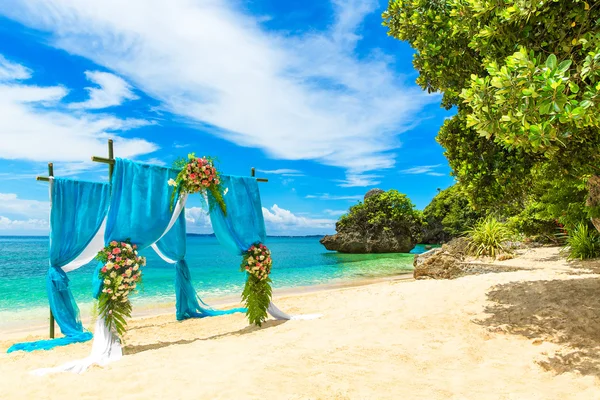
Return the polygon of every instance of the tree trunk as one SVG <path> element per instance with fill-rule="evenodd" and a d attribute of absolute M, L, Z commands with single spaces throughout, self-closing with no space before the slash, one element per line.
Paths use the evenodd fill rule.
<path fill-rule="evenodd" d="M 595 175 L 591 177 L 588 181 L 588 196 L 586 204 L 589 207 L 600 207 L 600 176 Z M 591 220 L 596 229 L 600 232 L 600 215 L 596 214 Z"/>

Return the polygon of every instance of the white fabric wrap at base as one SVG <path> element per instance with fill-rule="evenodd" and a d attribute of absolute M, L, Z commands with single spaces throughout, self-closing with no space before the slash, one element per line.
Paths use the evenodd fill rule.
<path fill-rule="evenodd" d="M 318 314 L 296 315 L 289 315 L 281 310 L 271 301 L 268 307 L 267 312 L 274 318 L 278 320 L 310 320 L 320 318 L 323 314 Z"/>
<path fill-rule="evenodd" d="M 80 374 L 86 371 L 91 365 L 96 364 L 104 366 L 111 362 L 121 359 L 122 355 L 122 350 L 120 342 L 118 338 L 114 336 L 106 326 L 104 318 L 99 318 L 96 322 L 91 354 L 87 358 L 69 362 L 60 366 L 52 368 L 47 368 L 35 370 L 30 373 L 40 376 L 62 372 L 70 372 Z"/>

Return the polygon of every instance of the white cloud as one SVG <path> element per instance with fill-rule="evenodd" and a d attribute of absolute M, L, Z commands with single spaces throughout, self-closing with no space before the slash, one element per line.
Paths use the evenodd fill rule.
<path fill-rule="evenodd" d="M 213 231 L 209 216 L 207 214 L 206 210 L 200 207 L 186 207 L 185 212 L 187 231 L 189 233 L 200 233 L 205 234 L 212 233 Z"/>
<path fill-rule="evenodd" d="M 425 105 L 438 101 L 437 95 L 428 95 L 394 71 L 393 58 L 379 51 L 359 56 L 355 53 L 361 25 L 365 17 L 378 9 L 377 2 L 369 0 L 333 1 L 334 14 L 331 25 L 323 32 L 307 31 L 296 36 L 265 31 L 260 26 L 259 18 L 243 14 L 237 7 L 218 1 L 191 2 L 187 0 L 131 0 L 127 2 L 116 0 L 6 0 L 0 4 L 1 13 L 28 26 L 51 32 L 50 43 L 71 53 L 86 57 L 124 77 L 137 88 L 162 102 L 162 109 L 215 128 L 214 134 L 242 146 L 262 148 L 269 156 L 290 160 L 309 159 L 345 169 L 349 175 L 347 186 L 367 183 L 366 178 L 358 179 L 361 173 L 393 167 L 395 155 L 392 151 L 399 147 L 398 134 L 410 128 Z"/>
<path fill-rule="evenodd" d="M 286 169 L 264 170 L 260 170 L 260 169 L 256 171 L 258 172 L 268 174 L 273 174 L 280 175 L 288 177 L 293 177 L 306 176 L 301 171 L 293 169 Z"/>
<path fill-rule="evenodd" d="M 343 180 L 337 180 L 337 182 L 340 182 L 338 186 L 343 187 L 359 187 L 372 186 L 376 185 L 380 183 L 380 181 L 376 179 L 383 177 L 381 175 L 371 174 L 353 174 L 349 173 L 351 174 L 347 174 L 347 179 Z"/>
<path fill-rule="evenodd" d="M 0 81 L 0 133 L 2 140 L 0 148 L 0 158 L 9 159 L 19 159 L 35 161 L 45 161 L 49 159 L 60 162 L 88 162 L 87 167 L 92 165 L 89 161 L 91 155 L 101 155 L 106 153 L 106 141 L 110 136 L 116 140 L 115 155 L 122 157 L 130 157 L 155 151 L 158 146 L 143 139 L 131 139 L 120 137 L 117 133 L 150 124 L 148 121 L 136 119 L 120 119 L 108 114 L 90 114 L 78 111 L 65 112 L 60 102 L 67 94 L 67 89 L 61 86 L 45 86 L 27 85 L 16 82 L 19 72 L 10 74 L 12 81 Z M 0 58 L 0 70 L 15 70 L 15 64 L 6 64 L 6 59 Z M 28 78 L 22 75 L 22 79 Z"/>
<path fill-rule="evenodd" d="M 433 171 L 437 168 L 441 166 L 441 164 L 436 164 L 438 165 L 418 166 L 414 167 L 400 171 L 401 174 L 424 174 L 432 176 L 445 176 L 446 174 L 441 173 Z"/>
<path fill-rule="evenodd" d="M 31 77 L 31 70 L 21 65 L 11 62 L 4 57 L 0 53 L 0 82 L 7 81 L 22 80 L 27 79 Z"/>
<path fill-rule="evenodd" d="M 332 219 L 320 219 L 300 216 L 275 204 L 269 209 L 263 207 L 262 210 L 268 235 L 292 235 L 319 234 L 328 233 L 334 231 L 336 221 Z M 188 232 L 193 233 L 201 233 L 205 234 L 213 232 L 210 218 L 202 207 L 191 207 L 186 209 L 186 219 Z"/>
<path fill-rule="evenodd" d="M 48 233 L 49 225 L 47 220 L 32 219 L 24 220 L 16 220 L 5 217 L 0 215 L 0 232 L 5 231 L 10 231 L 10 233 L 15 233 L 15 231 L 19 231 L 21 233 L 30 233 L 30 231 L 41 231 L 39 233 Z"/>
<path fill-rule="evenodd" d="M 28 218 L 41 219 L 48 219 L 50 207 L 49 201 L 43 201 L 20 199 L 15 193 L 0 193 L 0 215 L 5 215 L 10 214 L 24 216 Z"/>
<path fill-rule="evenodd" d="M 86 101 L 75 103 L 70 103 L 68 108 L 79 109 L 100 109 L 119 105 L 128 100 L 135 100 L 140 98 L 132 92 L 130 85 L 121 78 L 113 74 L 99 71 L 86 71 L 85 74 L 88 80 L 98 85 L 100 88 L 90 87 L 84 88 L 89 92 L 89 97 Z"/>
<path fill-rule="evenodd" d="M 275 233 L 279 233 L 283 232 L 288 233 L 293 233 L 299 231 L 303 231 L 303 233 L 324 233 L 333 231 L 336 221 L 332 219 L 318 219 L 305 217 L 296 215 L 290 211 L 279 207 L 276 203 L 269 209 L 263 207 L 263 214 L 267 228 L 267 232 Z"/>
<path fill-rule="evenodd" d="M 349 211 L 347 210 L 338 210 L 326 209 L 322 211 L 324 212 L 324 213 L 331 216 L 340 216 L 345 214 Z"/>
<path fill-rule="evenodd" d="M 331 195 L 327 193 L 323 193 L 325 194 L 311 195 L 306 195 L 305 198 L 309 199 L 330 200 L 347 200 L 352 201 L 359 200 L 363 200 L 364 196 L 365 195 Z"/>

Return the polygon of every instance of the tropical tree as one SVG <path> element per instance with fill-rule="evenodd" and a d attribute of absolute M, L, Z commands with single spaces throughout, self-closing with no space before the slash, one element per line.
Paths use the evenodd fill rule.
<path fill-rule="evenodd" d="M 423 212 L 423 217 L 425 222 L 423 238 L 423 242 L 428 243 L 436 243 L 447 242 L 453 238 L 463 235 L 467 230 L 471 228 L 484 216 L 482 212 L 475 210 L 472 206 L 459 185 L 453 185 L 437 194 Z"/>
<path fill-rule="evenodd" d="M 539 178 L 542 170 L 551 178 L 563 177 L 573 180 L 588 180 L 589 194 L 598 193 L 600 162 L 600 2 L 577 0 L 391 0 L 383 18 L 391 36 L 408 41 L 415 50 L 414 65 L 420 74 L 416 82 L 430 92 L 443 92 L 442 105 L 449 109 L 455 107 L 458 113 L 443 125 L 437 139 L 443 145 L 454 174 L 470 195 L 475 205 L 499 205 L 518 210 L 527 199 L 530 188 L 545 180 Z M 598 200 L 588 200 L 590 217 L 600 218 Z"/>

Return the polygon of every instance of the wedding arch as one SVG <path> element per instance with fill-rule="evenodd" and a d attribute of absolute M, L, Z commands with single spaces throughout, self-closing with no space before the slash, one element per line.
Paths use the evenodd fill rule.
<path fill-rule="evenodd" d="M 251 177 L 229 176 L 218 173 L 209 159 L 190 157 L 190 162 L 176 169 L 141 163 L 113 157 L 113 142 L 109 139 L 109 158 L 93 157 L 92 160 L 109 164 L 109 183 L 101 183 L 53 177 L 51 163 L 48 178 L 38 177 L 49 182 L 51 208 L 50 217 L 50 264 L 46 279 L 46 283 L 52 319 L 56 320 L 64 337 L 41 341 L 15 344 L 7 351 L 47 349 L 92 339 L 92 334 L 84 329 L 79 317 L 79 309 L 70 291 L 67 273 L 87 264 L 95 258 L 100 259 L 93 275 L 94 298 L 99 299 L 100 313 L 95 325 L 91 357 L 53 369 L 39 370 L 40 373 L 59 371 L 84 372 L 91 363 L 105 364 L 122 356 L 120 335 L 127 322 L 115 316 L 122 309 L 131 309 L 127 295 L 141 278 L 144 260 L 137 252 L 151 247 L 161 258 L 175 267 L 176 314 L 177 320 L 246 312 L 251 322 L 261 325 L 261 317 L 255 321 L 251 319 L 253 303 L 248 301 L 248 291 L 260 302 L 266 299 L 250 292 L 258 285 L 268 285 L 271 262 L 270 253 L 265 245 L 266 235 L 258 182 L 267 180 L 255 178 L 253 168 Z M 191 183 L 198 183 L 200 188 L 210 189 L 202 192 L 215 234 L 219 242 L 228 250 L 243 257 L 242 269 L 246 271 L 248 279 L 243 295 L 248 307 L 229 310 L 215 310 L 200 299 L 192 285 L 190 272 L 186 260 L 186 230 L 185 207 Z M 271 301 L 270 285 L 268 288 L 268 303 L 260 305 L 275 319 L 304 319 L 316 316 L 291 316 L 279 310 Z M 55 322 L 51 321 L 51 337 Z M 257 292 L 264 295 L 264 287 Z"/>

